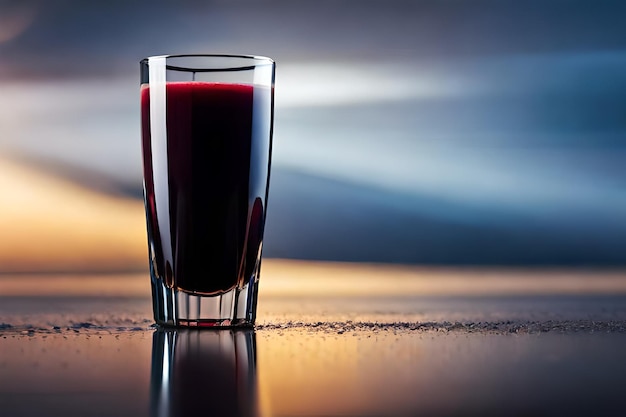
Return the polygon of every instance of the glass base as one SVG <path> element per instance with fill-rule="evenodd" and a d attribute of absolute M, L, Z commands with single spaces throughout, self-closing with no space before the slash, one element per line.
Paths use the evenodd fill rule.
<path fill-rule="evenodd" d="M 175 327 L 214 328 L 245 327 L 253 327 L 255 319 L 258 288 L 258 280 L 254 276 L 241 288 L 236 287 L 229 291 L 214 295 L 201 295 L 167 287 L 163 281 L 153 277 L 151 281 L 154 318 L 159 326 Z"/>

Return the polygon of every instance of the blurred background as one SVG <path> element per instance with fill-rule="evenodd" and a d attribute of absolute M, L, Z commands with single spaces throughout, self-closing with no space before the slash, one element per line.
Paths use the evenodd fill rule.
<path fill-rule="evenodd" d="M 147 268 L 142 196 L 139 115 L 139 60 L 147 56 L 177 53 L 239 53 L 271 56 L 277 63 L 274 156 L 264 251 L 266 257 L 346 261 L 444 265 L 621 266 L 626 264 L 626 8 L 624 1 L 562 0 L 380 0 L 164 1 L 0 0 L 0 271 L 143 270 Z"/>

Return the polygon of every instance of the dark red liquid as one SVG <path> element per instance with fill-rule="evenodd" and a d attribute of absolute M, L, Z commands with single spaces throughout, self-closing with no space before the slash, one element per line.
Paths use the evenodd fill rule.
<path fill-rule="evenodd" d="M 189 292 L 215 293 L 229 290 L 249 279 L 257 271 L 262 243 L 271 147 L 271 89 L 246 85 L 191 82 L 178 82 L 159 87 L 142 87 L 141 98 L 144 171 L 148 236 L 151 254 L 151 272 L 154 278 L 163 279 L 168 286 Z"/>

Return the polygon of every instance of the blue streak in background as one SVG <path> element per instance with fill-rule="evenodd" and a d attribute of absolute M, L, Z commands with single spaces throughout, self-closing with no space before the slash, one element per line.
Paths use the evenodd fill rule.
<path fill-rule="evenodd" d="M 385 258 L 396 262 L 526 264 L 622 264 L 626 256 L 621 249 L 626 241 L 626 56 L 625 50 L 572 54 L 532 54 L 456 60 L 438 68 L 414 68 L 414 82 L 425 77 L 444 86 L 438 95 L 436 86 L 423 96 L 378 102 L 284 109 L 282 129 L 277 129 L 277 163 L 301 172 L 346 182 L 341 193 L 336 182 L 332 199 L 337 215 L 313 197 L 324 193 L 290 185 L 291 203 L 283 202 L 283 210 L 307 213 L 306 226 L 290 225 L 295 235 L 308 236 L 325 225 L 311 223 L 316 217 L 310 208 L 302 208 L 296 196 L 310 195 L 327 222 L 326 227 L 337 231 L 334 241 L 300 242 L 301 252 L 317 258 L 331 257 L 331 253 L 342 253 L 357 260 Z M 379 196 L 364 198 L 357 185 L 379 189 Z M 397 81 L 412 84 L 406 68 L 396 70 Z M 324 187 L 310 179 L 301 178 L 302 183 L 314 190 Z M 353 197 L 361 209 L 352 208 L 353 216 L 342 216 L 346 206 L 354 206 Z M 444 88 L 449 83 L 460 86 L 453 93 Z M 368 224 L 364 217 L 377 219 L 376 225 Z M 350 191 L 346 184 L 354 184 L 357 188 Z M 299 245 L 291 242 L 291 251 Z M 281 212 L 280 219 L 290 217 Z"/>

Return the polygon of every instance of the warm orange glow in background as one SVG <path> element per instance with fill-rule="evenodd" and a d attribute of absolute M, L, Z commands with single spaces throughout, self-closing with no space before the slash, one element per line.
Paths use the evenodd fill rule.
<path fill-rule="evenodd" d="M 594 294 L 626 294 L 626 273 L 622 271 L 548 270 L 533 271 L 502 269 L 472 269 L 428 268 L 412 266 L 398 266 L 271 259 L 264 259 L 260 287 L 261 297 L 278 298 L 284 301 L 293 300 L 297 304 L 300 297 L 328 298 L 337 297 L 352 297 L 467 296 L 556 295 Z M 148 268 L 146 260 L 145 272 L 105 274 L 83 273 L 78 274 L 58 273 L 39 274 L 35 273 L 0 274 L 0 294 L 15 296 L 78 296 L 149 297 L 150 293 Z M 303 311 L 302 305 L 294 305 L 295 311 Z"/>
<path fill-rule="evenodd" d="M 107 196 L 18 163 L 7 158 L 0 158 L 0 189 L 3 197 L 0 206 L 0 272 L 103 271 L 137 270 L 147 266 L 147 257 L 145 223 L 143 204 L 138 200 Z"/>

